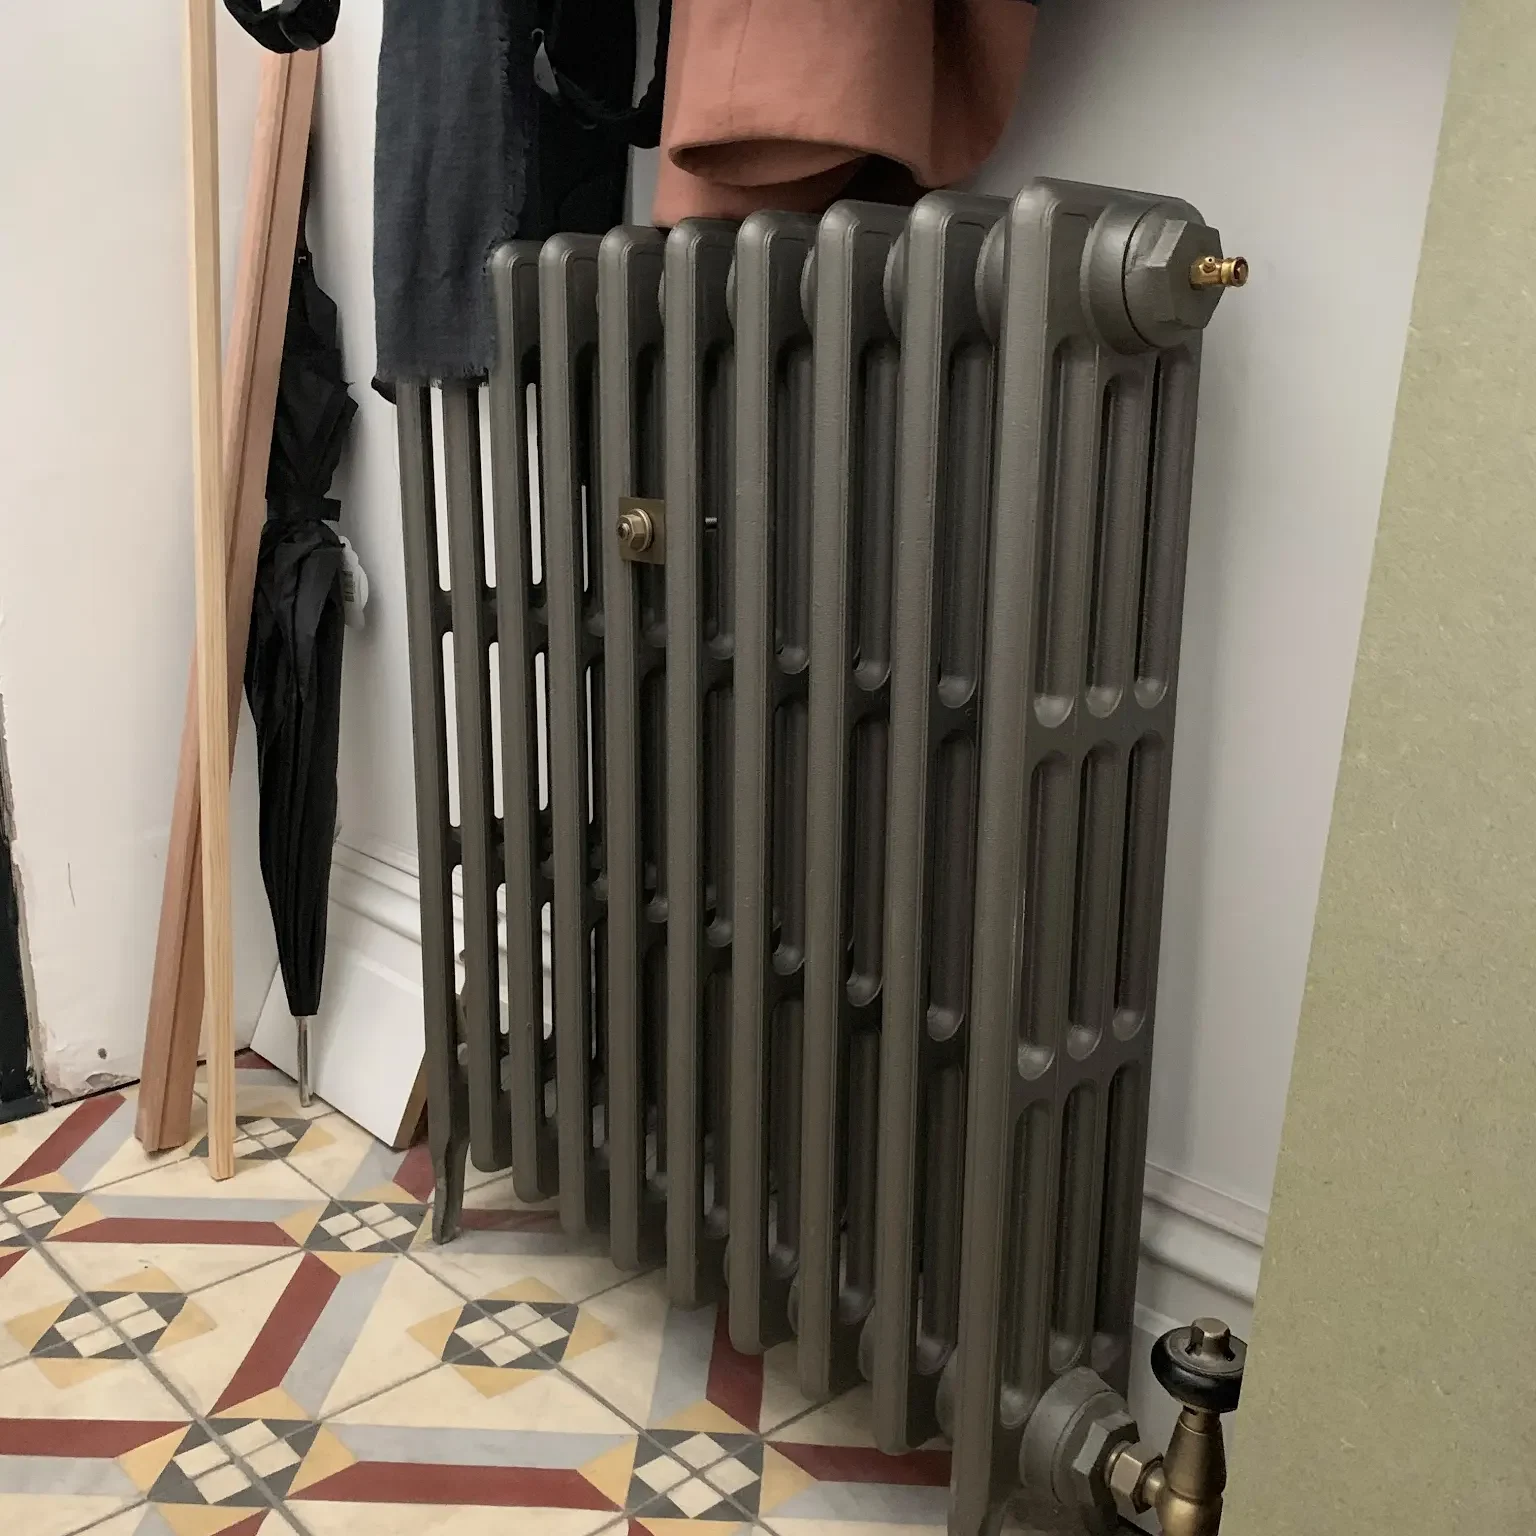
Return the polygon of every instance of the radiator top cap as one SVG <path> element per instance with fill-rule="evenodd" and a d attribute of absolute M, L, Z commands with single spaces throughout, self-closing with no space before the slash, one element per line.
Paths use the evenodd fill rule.
<path fill-rule="evenodd" d="M 1226 288 L 1246 285 L 1249 263 L 1242 257 L 1227 258 L 1223 255 L 1219 230 L 1155 207 L 1139 221 L 1126 246 L 1124 273 L 1125 304 L 1133 328 L 1151 347 L 1164 348 L 1184 343 L 1208 324 Z"/>
<path fill-rule="evenodd" d="M 1099 219 L 1090 238 L 1090 248 L 1084 265 L 1085 301 L 1103 338 L 1118 350 L 1132 353 L 1176 347 L 1191 341 L 1208 324 L 1225 290 L 1245 286 L 1250 273 L 1246 258 L 1225 256 L 1219 231 L 1203 223 L 1188 205 L 1161 202 L 1138 207 L 1112 206 Z"/>

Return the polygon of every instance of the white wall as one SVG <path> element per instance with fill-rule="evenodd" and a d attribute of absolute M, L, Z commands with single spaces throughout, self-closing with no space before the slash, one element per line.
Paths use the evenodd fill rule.
<path fill-rule="evenodd" d="M 1226 298 L 1207 332 L 1172 810 L 1149 1161 L 1261 1211 L 1269 1198 L 1456 16 L 1456 0 L 1296 0 L 1283 6 L 1200 0 L 1076 0 L 1043 8 L 1021 109 L 977 185 L 1003 193 L 1040 173 L 1167 192 L 1192 200 L 1254 266 L 1251 288 Z"/>
<path fill-rule="evenodd" d="M 0 76 L 0 300 L 5 318 L 0 364 L 0 681 L 30 971 L 34 1033 L 46 1082 L 62 1096 L 138 1074 L 191 645 L 192 563 L 180 7 L 77 0 L 69 5 L 7 6 Z M 254 857 L 253 781 L 248 722 L 236 794 L 238 1022 L 248 1034 L 268 988 L 274 954 Z M 256 94 L 257 50 L 219 11 L 226 309 L 242 210 Z"/>

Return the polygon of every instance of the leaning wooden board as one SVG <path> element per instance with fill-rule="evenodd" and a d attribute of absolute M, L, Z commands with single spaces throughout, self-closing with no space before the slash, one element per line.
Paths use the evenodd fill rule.
<path fill-rule="evenodd" d="M 229 721 L 237 722 L 259 538 L 265 515 L 265 486 L 303 184 L 319 64 L 317 51 L 264 56 L 232 326 L 223 370 L 223 501 L 227 523 L 226 604 Z M 139 1139 L 150 1152 L 180 1146 L 188 1137 L 204 992 L 199 784 L 200 763 L 196 668 L 189 686 L 148 1015 L 137 1125 Z"/>
<path fill-rule="evenodd" d="M 199 737 L 199 806 L 203 866 L 202 915 L 204 970 L 203 1029 L 209 1043 L 208 1166 L 215 1180 L 234 1176 L 233 959 L 230 864 L 229 779 L 230 709 L 226 686 L 228 668 L 226 527 L 221 436 L 221 255 L 219 189 L 217 69 L 214 0 L 186 0 L 184 68 L 188 186 L 190 379 L 195 577 L 195 656 Z"/>

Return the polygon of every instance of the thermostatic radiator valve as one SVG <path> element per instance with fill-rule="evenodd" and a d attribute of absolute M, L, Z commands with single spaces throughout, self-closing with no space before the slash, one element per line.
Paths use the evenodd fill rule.
<path fill-rule="evenodd" d="M 1205 1318 L 1163 1335 L 1152 1348 L 1151 1364 L 1158 1381 L 1182 1406 L 1165 1452 L 1145 1443 L 1124 1399 L 1089 1368 L 1077 1368 L 1058 1379 L 1035 1407 L 1021 1444 L 1019 1472 L 1026 1498 L 1052 1504 L 1058 1514 L 1078 1516 L 1087 1531 L 1110 1534 L 1149 1510 L 1158 1517 L 1164 1536 L 1214 1536 L 1219 1531 L 1227 1476 L 1221 1417 L 1238 1406 L 1247 1348 L 1220 1320 Z"/>

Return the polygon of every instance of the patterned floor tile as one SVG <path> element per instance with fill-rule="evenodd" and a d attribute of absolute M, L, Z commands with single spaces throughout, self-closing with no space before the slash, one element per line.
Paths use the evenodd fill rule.
<path fill-rule="evenodd" d="M 948 1529 L 943 1515 L 915 1520 L 857 1517 L 846 1518 L 798 1517 L 787 1518 L 777 1514 L 772 1517 L 774 1536 L 942 1536 Z"/>
<path fill-rule="evenodd" d="M 28 1118 L 0 1125 L 0 1188 L 29 1188 L 34 1181 L 55 1173 L 125 1100 L 125 1094 L 116 1091 L 64 1106 Z"/>
<path fill-rule="evenodd" d="M 77 1536 L 205 1536 L 297 1536 L 297 1528 L 275 1509 L 212 1505 L 145 1503 L 124 1511 L 82 1532 Z"/>
<path fill-rule="evenodd" d="M 679 1514 L 668 1498 L 664 1497 L 631 1517 L 627 1525 L 629 1536 L 745 1536 L 756 1528 L 750 1519 L 729 1505 L 706 1508 L 698 1517 Z M 625 1527 L 618 1527 L 614 1536 L 620 1536 Z"/>
<path fill-rule="evenodd" d="M 114 1518 L 124 1500 L 111 1494 L 79 1494 L 71 1492 L 66 1479 L 30 1492 L 7 1492 L 0 1482 L 0 1522 L 28 1536 L 71 1536 L 89 1527 L 90 1536 L 136 1536 L 145 1519 L 145 1511 L 141 1507 Z M 0 1461 L 0 1480 L 11 1475 Z"/>
<path fill-rule="evenodd" d="M 12 1519 L 16 1531 L 63 1536 L 142 1501 L 149 1490 L 144 1464 L 145 1448 L 185 1433 L 188 1421 L 184 1410 L 137 1358 L 95 1359 L 28 1356 L 0 1369 L 0 1518 Z"/>
<path fill-rule="evenodd" d="M 10 1201 L 27 1196 L 0 1196 L 0 1254 L 27 1246 L 27 1238 L 23 1229 L 23 1212 L 19 1210 L 13 1214 L 9 1206 Z"/>
<path fill-rule="evenodd" d="M 281 1381 L 291 1355 L 304 1341 L 310 1320 L 309 1308 L 285 1306 L 307 1257 L 292 1255 L 198 1291 L 196 1304 L 207 1325 L 198 1334 L 156 1354 L 156 1365 L 199 1413 L 215 1412 Z M 334 1282 L 334 1274 L 326 1269 L 325 1277 Z"/>
<path fill-rule="evenodd" d="M 151 1502 L 195 1507 L 237 1509 L 267 1507 L 269 1500 L 263 1484 L 271 1481 L 274 1492 L 281 1494 L 302 1461 L 306 1446 L 289 1442 L 274 1425 L 260 1420 L 215 1421 L 211 1429 L 197 1423 L 188 1427 L 148 1491 Z"/>
<path fill-rule="evenodd" d="M 59 1107 L 9 1128 L 14 1134 L 0 1141 L 0 1187 L 73 1194 L 111 1184 L 153 1168 L 185 1160 L 206 1127 L 206 1110 L 200 1101 L 193 1101 L 190 1139 L 180 1147 L 160 1154 L 146 1154 L 136 1138 L 137 1087 L 126 1087 Z"/>
<path fill-rule="evenodd" d="M 489 1396 L 472 1377 L 447 1367 L 325 1421 L 321 1442 L 290 1489 L 289 1498 L 301 1518 L 315 1530 L 332 1529 L 319 1516 L 325 1507 L 340 1503 L 369 1505 L 369 1529 L 376 1504 L 450 1505 L 505 1510 L 503 1530 L 543 1530 L 535 1520 L 548 1510 L 569 1512 L 554 1528 L 595 1531 L 656 1500 L 659 1488 L 686 1481 L 693 1473 L 552 1368 L 527 1373 Z M 649 1468 L 648 1478 L 636 1477 L 637 1465 Z M 576 1511 L 590 1512 L 585 1523 L 574 1520 Z"/>
<path fill-rule="evenodd" d="M 800 1417 L 821 1404 L 804 1395 L 799 1386 L 797 1347 L 793 1341 L 774 1346 L 762 1358 L 762 1392 L 759 1411 L 758 1430 L 766 1435 L 791 1419 Z"/>
<path fill-rule="evenodd" d="M 641 1426 L 664 1426 L 706 1396 L 709 1347 L 713 1338 L 712 1309 L 669 1317 L 665 1273 L 659 1271 L 627 1282 L 585 1301 L 581 1310 L 606 1331 L 605 1342 L 570 1362 L 567 1369 L 579 1380 Z"/>
<path fill-rule="evenodd" d="M 604 1237 L 570 1238 L 561 1230 L 557 1210 L 549 1203 L 531 1206 L 517 1199 L 509 1174 L 503 1175 L 466 1193 L 461 1235 L 441 1248 L 431 1241 L 430 1223 L 424 1222 L 411 1250 L 417 1259 L 460 1293 L 470 1297 L 488 1294 L 516 1280 L 535 1280 L 565 1301 L 577 1302 L 623 1282 L 627 1276 L 610 1261 Z"/>
<path fill-rule="evenodd" d="M 103 1094 L 0 1135 L 0 1510 L 30 1536 L 290 1536 L 369 1532 L 451 1536 L 687 1536 L 934 1536 L 945 1527 L 948 1455 L 935 1447 L 890 1459 L 871 1445 L 867 1389 L 815 1406 L 798 1391 L 792 1343 L 752 1358 L 733 1350 L 719 1309 L 673 1310 L 662 1275 L 624 1276 L 607 1260 L 602 1239 L 567 1239 L 552 1206 L 519 1202 L 508 1175 L 471 1175 L 462 1237 L 442 1249 L 430 1242 L 431 1159 L 425 1146 L 394 1153 L 324 1106 L 301 1112 L 289 1080 L 248 1054 L 237 1072 L 239 1155 L 235 1180 L 215 1186 L 205 1170 L 201 1101 L 190 1142 L 167 1157 L 146 1160 L 133 1137 L 133 1093 Z"/>
<path fill-rule="evenodd" d="M 948 1450 L 935 1445 L 898 1456 L 887 1456 L 872 1445 L 870 1391 L 865 1385 L 778 1428 L 765 1437 L 761 1481 L 755 1491 L 743 1487 L 733 1495 L 783 1536 L 819 1536 L 824 1525 L 827 1536 L 858 1536 L 866 1528 L 890 1536 L 892 1529 L 941 1533 L 946 1527 L 950 1462 Z M 713 1467 L 705 1473 L 712 1481 L 722 1474 Z"/>
<path fill-rule="evenodd" d="M 530 1505 L 509 1512 L 507 1508 L 445 1503 L 427 1507 L 417 1502 L 374 1503 L 367 1507 L 367 1530 L 370 1536 L 592 1536 L 611 1527 L 613 1514 Z M 304 1506 L 302 1520 L 314 1536 L 358 1536 L 358 1508 L 354 1504 L 338 1503 Z"/>
<path fill-rule="evenodd" d="M 749 1536 L 755 1532 L 767 1533 L 730 1501 L 723 1501 L 697 1477 L 688 1477 L 632 1514 L 626 1524 L 616 1527 L 615 1536 Z"/>
<path fill-rule="evenodd" d="M 305 1248 L 317 1252 L 404 1252 L 409 1250 L 421 1230 L 429 1208 L 424 1204 L 410 1201 L 369 1199 L 353 1201 L 332 1200 L 321 1210 L 304 1238 Z"/>
<path fill-rule="evenodd" d="M 287 1390 L 306 1410 L 318 1416 L 333 1414 L 435 1367 L 445 1355 L 420 1335 L 430 1319 L 461 1311 L 463 1304 L 447 1287 L 409 1260 L 395 1256 L 367 1257 L 312 1255 L 304 1263 L 340 1269 L 334 1289 L 285 1379 Z"/>
<path fill-rule="evenodd" d="M 467 1191 L 473 1191 L 484 1185 L 500 1181 L 507 1177 L 507 1169 L 480 1170 L 471 1159 L 467 1165 L 465 1185 Z"/>
<path fill-rule="evenodd" d="M 110 1288 L 73 1297 L 67 1304 L 50 1306 L 7 1325 L 14 1331 L 25 1324 L 36 1337 L 31 1353 L 45 1370 L 55 1365 L 72 1373 L 80 1362 L 108 1363 L 147 1355 L 213 1328 L 210 1318 L 163 1275 L 150 1271 L 120 1280 Z"/>
<path fill-rule="evenodd" d="M 50 1236 L 55 1228 L 71 1214 L 85 1197 L 80 1194 L 24 1190 L 0 1193 L 0 1241 L 8 1249 L 23 1246 L 30 1240 L 40 1240 Z"/>
<path fill-rule="evenodd" d="M 187 1296 L 295 1252 L 293 1245 L 282 1248 L 223 1244 L 60 1242 L 46 1244 L 48 1257 L 63 1270 L 75 1287 L 84 1291 L 129 1284 L 135 1275 L 152 1271 L 164 1276 Z"/>
<path fill-rule="evenodd" d="M 100 1158 L 100 1165 L 81 1182 L 80 1188 L 93 1190 L 122 1181 L 153 1169 L 184 1161 L 192 1157 L 196 1146 L 206 1135 L 207 1112 L 204 1104 L 194 1097 L 191 1104 L 188 1135 L 179 1147 L 156 1153 L 147 1153 L 137 1138 L 138 1086 L 119 1089 L 126 1102 L 103 1127 L 95 1144 L 82 1149 L 80 1160 L 82 1174 L 88 1161 Z"/>
<path fill-rule="evenodd" d="M 187 1159 L 155 1167 L 138 1175 L 73 1198 L 71 1209 L 46 1232 L 51 1251 L 74 1273 L 77 1253 L 105 1244 L 140 1250 L 151 1245 L 271 1250 L 252 1262 L 300 1248 L 316 1217 L 326 1208 L 326 1196 L 283 1161 L 247 1161 L 239 1164 L 233 1179 L 214 1184 L 202 1159 Z M 51 1202 L 65 1198 L 48 1194 Z"/>
<path fill-rule="evenodd" d="M 777 1531 L 780 1519 L 799 1522 L 799 1536 L 812 1536 L 822 1523 L 839 1536 L 848 1520 L 888 1533 L 894 1528 L 936 1531 L 946 1523 L 948 1453 L 933 1448 L 902 1457 L 886 1457 L 872 1446 L 867 1387 L 815 1408 L 808 1405 L 795 1384 L 793 1345 L 770 1351 L 766 1357 L 745 1357 L 730 1345 L 723 1316 L 713 1307 L 687 1312 L 668 1307 L 663 1275 L 644 1276 L 581 1304 L 588 1326 L 600 1325 L 608 1337 L 565 1364 L 565 1370 L 638 1422 L 674 1466 L 662 1462 L 660 1471 L 677 1479 L 678 1495 L 650 1514 L 668 1519 L 734 1518 L 733 1510 L 764 1519 Z M 692 1480 L 677 1478 L 676 1465 L 691 1468 Z"/>
<path fill-rule="evenodd" d="M 138 1536 L 141 1531 L 151 1530 L 151 1508 L 142 1502 L 121 1510 L 90 1526 L 80 1536 Z M 0 1498 L 0 1514 L 4 1514 L 4 1501 Z"/>
<path fill-rule="evenodd" d="M 592 1390 L 647 1428 L 703 1430 L 756 1434 L 810 1407 L 793 1383 L 793 1346 L 758 1357 L 742 1355 L 730 1345 L 724 1316 L 715 1306 L 686 1311 L 668 1305 L 665 1274 L 659 1271 L 633 1280 L 583 1302 L 581 1311 L 607 1331 L 609 1341 L 572 1362 L 567 1369 Z"/>
<path fill-rule="evenodd" d="M 429 1151 L 424 1144 L 405 1152 L 396 1152 L 377 1142 L 372 1136 L 340 1114 L 332 1113 L 302 1123 L 283 1117 L 264 1117 L 282 1131 L 295 1132 L 305 1124 L 307 1128 L 297 1142 L 282 1153 L 286 1161 L 321 1189 L 338 1198 L 351 1201 L 386 1201 L 426 1204 L 430 1199 L 434 1184 Z M 270 1141 L 275 1133 L 266 1132 Z"/>
<path fill-rule="evenodd" d="M 702 1474 L 713 1486 L 731 1486 L 732 1497 L 783 1535 L 793 1524 L 803 1536 L 826 1525 L 828 1536 L 852 1536 L 843 1528 L 848 1521 L 888 1532 L 889 1527 L 937 1532 L 946 1530 L 948 1499 L 948 1458 L 944 1455 L 927 1464 L 894 1457 L 907 1464 L 893 1469 L 881 1463 L 879 1451 L 837 1456 L 791 1443 L 763 1443 L 760 1472 L 749 1455 L 733 1457 Z"/>
<path fill-rule="evenodd" d="M 317 1150 L 331 1144 L 333 1138 L 326 1133 L 325 1122 L 336 1117 L 332 1116 L 309 1119 L 258 1114 L 241 1114 L 237 1116 L 233 1148 L 236 1161 L 298 1160 L 307 1145 Z M 206 1134 L 191 1147 L 192 1157 L 206 1158 L 210 1149 Z"/>
<path fill-rule="evenodd" d="M 156 1354 L 156 1361 L 200 1413 L 270 1415 L 282 1419 L 317 1419 L 432 1368 L 442 1357 L 414 1339 L 410 1330 L 427 1318 L 460 1305 L 459 1298 L 431 1276 L 400 1255 L 340 1252 L 294 1256 L 197 1293 L 196 1302 L 215 1325 L 208 1335 Z"/>
<path fill-rule="evenodd" d="M 639 1504 L 647 1521 L 670 1520 L 727 1524 L 732 1530 L 741 1526 L 749 1512 L 737 1503 L 728 1485 L 734 1484 L 751 1492 L 761 1481 L 762 1442 L 754 1437 L 730 1437 L 742 1441 L 733 1452 L 699 1431 L 653 1432 L 650 1446 L 637 1455 L 630 1500 Z M 719 1461 L 719 1479 L 707 1479 L 699 1469 L 710 1461 Z"/>
<path fill-rule="evenodd" d="M 450 1433 L 473 1431 L 591 1436 L 604 1434 L 633 1438 L 633 1428 L 625 1419 L 535 1353 L 494 1368 L 446 1363 L 337 1414 L 327 1425 L 346 1424 L 417 1430 L 454 1426 Z"/>
<path fill-rule="evenodd" d="M 74 1301 L 74 1290 L 37 1251 L 26 1249 L 0 1250 L 0 1367 L 30 1356 L 50 1353 L 43 1340 L 51 1324 Z"/>
<path fill-rule="evenodd" d="M 296 1083 L 256 1053 L 247 1049 L 236 1057 L 236 1104 L 237 1122 L 240 1117 L 309 1120 L 333 1113 L 332 1107 L 317 1098 L 308 1108 L 299 1105 Z M 197 1097 L 206 1099 L 208 1090 L 206 1064 L 199 1064 L 194 1084 Z"/>
<path fill-rule="evenodd" d="M 120 1357 L 107 1360 L 29 1354 L 0 1369 L 0 1458 L 8 1454 L 6 1436 L 9 1428 L 21 1434 L 25 1426 L 92 1420 L 186 1422 L 185 1410 L 139 1359 Z M 33 1320 L 29 1326 L 39 1328 L 40 1320 Z"/>

